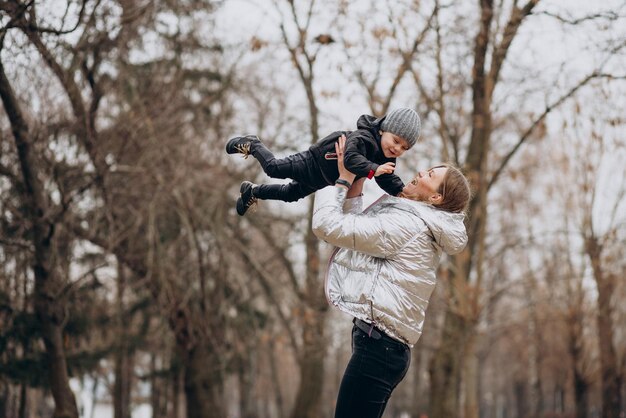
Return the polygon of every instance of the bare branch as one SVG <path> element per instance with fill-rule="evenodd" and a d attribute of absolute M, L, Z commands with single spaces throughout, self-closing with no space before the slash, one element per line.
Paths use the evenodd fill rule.
<path fill-rule="evenodd" d="M 73 27 L 66 29 L 58 29 L 40 26 L 35 23 L 35 1 L 31 0 L 23 4 L 13 1 L 4 1 L 0 2 L 0 10 L 8 13 L 11 17 L 9 21 L 0 31 L 1 34 L 14 27 L 19 27 L 24 30 L 35 31 L 39 33 L 46 33 L 58 35 L 62 35 L 72 33 L 78 28 L 82 21 L 85 11 L 87 0 L 83 0 L 80 10 L 79 10 L 76 22 Z M 64 22 L 69 10 L 69 3 L 61 20 Z M 26 11 L 30 11 L 30 15 L 27 21 L 24 16 Z"/>
<path fill-rule="evenodd" d="M 285 316 L 280 307 L 280 302 L 273 292 L 272 280 L 272 276 L 251 256 L 249 251 L 240 240 L 232 240 L 231 243 L 233 243 L 245 260 L 254 270 L 258 274 L 254 275 L 259 279 L 259 283 L 275 309 L 284 328 L 288 334 L 292 347 L 298 358 L 299 349 L 296 338 L 291 328 L 290 320 Z"/>
<path fill-rule="evenodd" d="M 574 26 L 587 21 L 599 19 L 605 19 L 609 21 L 615 21 L 623 17 L 612 11 L 608 10 L 602 12 L 585 16 L 581 18 L 573 19 L 564 17 L 548 11 L 540 11 L 532 14 L 537 15 L 543 15 L 551 17 L 563 23 Z"/>
<path fill-rule="evenodd" d="M 419 46 L 422 42 L 432 27 L 432 23 L 438 11 L 438 5 L 435 4 L 426 24 L 422 30 L 414 40 L 408 51 L 403 51 L 398 44 L 398 47 L 402 60 L 396 71 L 393 81 L 387 93 L 386 98 L 381 110 L 381 114 L 386 114 L 389 108 L 391 101 L 400 82 L 406 73 L 411 67 L 413 58 L 416 54 Z M 398 38 L 396 35 L 396 26 L 390 16 L 390 24 L 393 29 L 394 38 Z"/>
<path fill-rule="evenodd" d="M 278 242 L 280 242 L 271 236 L 271 228 L 264 225 L 260 225 L 256 225 L 258 231 L 262 234 L 265 239 L 265 243 L 270 247 L 280 260 L 287 271 L 290 282 L 292 285 L 294 292 L 300 300 L 304 300 L 305 296 L 297 282 L 297 276 L 293 268 L 293 265 L 286 255 L 284 248 L 279 247 Z"/>
<path fill-rule="evenodd" d="M 63 86 L 69 97 L 75 115 L 80 121 L 84 121 L 86 113 L 84 107 L 83 101 L 78 87 L 69 75 L 60 64 L 56 61 L 51 52 L 43 42 L 38 32 L 34 31 L 29 28 L 22 28 L 25 34 L 36 48 L 46 63 L 57 77 Z"/>
<path fill-rule="evenodd" d="M 0 165 L 0 176 L 3 176 L 9 178 L 12 182 L 16 183 L 18 182 L 18 178 L 16 174 L 11 170 L 7 167 L 1 164 Z"/>
<path fill-rule="evenodd" d="M 618 214 L 618 210 L 621 204 L 623 203 L 626 196 L 626 178 L 620 175 L 621 183 L 618 190 L 617 194 L 615 198 L 613 207 L 611 208 L 611 212 L 609 217 L 609 221 L 608 225 L 614 225 L 616 221 Z M 611 234 L 606 234 L 607 238 Z"/>
<path fill-rule="evenodd" d="M 3 64 L 0 58 L 0 96 L 6 113 L 10 122 L 17 151 L 20 162 L 20 166 L 28 195 L 33 199 L 32 206 L 37 208 L 44 209 L 48 207 L 45 197 L 45 193 L 42 185 L 38 177 L 37 161 L 32 149 L 30 129 L 13 89 L 6 75 Z"/>
<path fill-rule="evenodd" d="M 437 105 L 435 108 L 439 117 L 439 133 L 441 138 L 443 157 L 444 161 L 448 161 L 450 157 L 450 153 L 448 149 L 448 142 L 451 142 L 454 148 L 455 164 L 458 165 L 458 141 L 454 140 L 451 134 L 449 126 L 447 122 L 444 88 L 443 76 L 442 51 L 442 43 L 439 19 L 439 3 L 437 0 L 436 4 L 435 25 L 436 45 L 435 56 L 437 67 L 437 90 L 438 94 Z"/>
<path fill-rule="evenodd" d="M 18 26 L 16 22 L 24 20 L 24 14 L 27 9 L 34 3 L 34 0 L 31 0 L 21 5 L 13 1 L 0 1 L 0 11 L 4 11 L 8 13 L 11 17 L 9 21 L 0 31 L 3 37 L 7 30 L 14 27 Z"/>
<path fill-rule="evenodd" d="M 79 196 L 81 196 L 84 192 L 88 190 L 96 183 L 94 177 L 68 195 L 64 194 L 61 190 L 61 204 L 50 208 L 48 212 L 44 214 L 44 218 L 49 219 L 53 223 L 58 222 L 69 210 L 73 201 Z"/>
<path fill-rule="evenodd" d="M 509 20 L 504 30 L 501 42 L 494 48 L 487 85 L 487 97 L 491 98 L 494 89 L 496 84 L 504 61 L 507 53 L 524 18 L 530 14 L 532 10 L 540 0 L 531 0 L 521 9 L 513 7 Z"/>
<path fill-rule="evenodd" d="M 60 35 L 68 34 L 74 32 L 78 28 L 82 21 L 84 14 L 87 0 L 83 0 L 76 22 L 74 26 L 68 29 L 57 29 L 46 27 L 39 26 L 32 22 L 28 22 L 27 28 L 28 30 L 35 31 L 41 33 L 47 33 L 51 34 Z M 63 20 L 67 15 L 69 8 L 69 3 L 66 9 Z M 34 0 L 30 2 L 30 3 L 34 3 Z"/>
<path fill-rule="evenodd" d="M 70 282 L 59 291 L 54 297 L 66 297 L 68 294 L 76 289 L 77 285 L 87 278 L 93 277 L 95 272 L 100 269 L 108 266 L 110 264 L 106 262 L 103 262 L 91 268 L 85 272 L 80 276 L 73 281 Z"/>
<path fill-rule="evenodd" d="M 284 43 L 290 54 L 293 63 L 299 75 L 306 93 L 310 116 L 311 143 L 315 142 L 319 136 L 318 115 L 319 111 L 317 107 L 315 94 L 313 90 L 313 77 L 314 79 L 313 66 L 316 58 L 315 54 L 311 55 L 306 49 L 306 41 L 308 26 L 304 27 L 300 26 L 295 8 L 294 3 L 290 0 L 292 14 L 298 33 L 297 47 L 291 45 L 283 22 L 281 22 L 280 27 Z M 299 61 L 299 56 L 302 56 L 306 62 L 306 72 L 304 65 Z M 312 14 L 312 7 L 308 12 Z"/>
<path fill-rule="evenodd" d="M 0 237 L 0 242 L 3 246 L 12 247 L 17 247 L 30 252 L 33 253 L 35 249 L 32 243 L 32 242 L 27 241 L 19 239 L 13 239 Z"/>
<path fill-rule="evenodd" d="M 487 186 L 487 191 L 494 185 L 512 157 L 516 154 L 520 147 L 527 141 L 534 130 L 547 116 L 549 113 L 575 94 L 579 89 L 586 85 L 592 80 L 601 77 L 606 77 L 606 75 L 594 71 L 583 79 L 552 104 L 547 106 L 543 112 L 534 120 L 530 126 L 522 135 L 518 141 L 510 151 L 505 156 L 491 178 Z"/>

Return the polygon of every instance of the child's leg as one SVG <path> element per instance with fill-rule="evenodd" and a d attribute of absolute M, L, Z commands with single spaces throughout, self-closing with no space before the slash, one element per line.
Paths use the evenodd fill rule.
<path fill-rule="evenodd" d="M 264 184 L 254 187 L 253 192 L 254 197 L 264 200 L 279 200 L 287 202 L 294 202 L 314 192 L 318 189 L 305 184 L 294 181 L 287 184 Z"/>
<path fill-rule="evenodd" d="M 314 192 L 319 189 L 295 181 L 285 185 L 276 184 L 264 185 L 257 185 L 248 181 L 243 181 L 240 187 L 240 196 L 237 200 L 236 206 L 237 212 L 240 216 L 244 216 L 248 209 L 257 202 L 258 199 L 275 200 L 281 200 L 287 202 L 293 202 Z"/>
<path fill-rule="evenodd" d="M 263 170 L 269 177 L 281 179 L 286 179 L 288 178 L 296 180 L 308 179 L 310 170 L 308 165 L 315 164 L 311 156 L 309 151 L 294 154 L 287 157 L 278 159 L 261 143 L 252 148 L 251 155 L 258 160 Z"/>
<path fill-rule="evenodd" d="M 290 178 L 297 181 L 303 181 L 316 184 L 324 180 L 320 180 L 319 169 L 312 154 L 308 150 L 303 152 L 291 155 L 285 158 L 277 159 L 271 151 L 261 142 L 259 138 L 253 135 L 232 138 L 226 145 L 226 150 L 229 154 L 240 153 L 246 155 L 251 155 L 258 160 L 265 173 L 270 177 L 282 179 Z"/>

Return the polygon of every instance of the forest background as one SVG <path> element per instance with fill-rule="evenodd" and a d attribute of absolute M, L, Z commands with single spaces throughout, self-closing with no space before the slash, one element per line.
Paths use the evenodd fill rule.
<path fill-rule="evenodd" d="M 323 290 L 324 267 L 331 249 L 311 234 L 312 196 L 296 204 L 262 202 L 257 212 L 238 218 L 233 207 L 242 180 L 268 181 L 255 162 L 224 154 L 225 140 L 238 133 L 256 133 L 281 156 L 303 149 L 333 130 L 354 129 L 359 114 L 381 115 L 398 106 L 414 107 L 422 117 L 422 140 L 398 162 L 398 174 L 407 182 L 415 172 L 445 160 L 459 165 L 470 178 L 475 192 L 466 218 L 470 241 L 464 253 L 442 260 L 422 339 L 413 349 L 410 372 L 395 392 L 384 416 L 419 418 L 623 417 L 626 410 L 626 281 L 626 116 L 626 1 L 597 2 L 541 0 L 418 1 L 270 0 L 228 1 L 106 0 L 1 0 L 0 9 L 0 417 L 30 417 L 331 417 L 340 379 L 350 354 L 350 319 L 328 307 Z M 383 192 L 368 181 L 365 196 L 372 200 Z"/>

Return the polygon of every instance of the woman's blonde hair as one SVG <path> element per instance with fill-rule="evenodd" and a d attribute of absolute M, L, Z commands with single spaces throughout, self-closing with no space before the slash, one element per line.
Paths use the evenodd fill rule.
<path fill-rule="evenodd" d="M 471 195 L 471 190 L 469 182 L 463 173 L 456 167 L 450 164 L 444 164 L 439 166 L 448 168 L 438 191 L 442 196 L 442 202 L 433 206 L 445 211 L 459 213 L 463 212 L 467 209 Z"/>
<path fill-rule="evenodd" d="M 436 208 L 449 212 L 460 213 L 466 211 L 471 195 L 471 190 L 468 180 L 458 168 L 451 164 L 443 164 L 432 168 L 438 168 L 443 167 L 447 169 L 437 192 L 442 195 L 442 201 L 438 204 L 433 204 Z M 419 200 L 417 196 L 407 194 L 403 192 L 399 196 L 415 200 Z"/>

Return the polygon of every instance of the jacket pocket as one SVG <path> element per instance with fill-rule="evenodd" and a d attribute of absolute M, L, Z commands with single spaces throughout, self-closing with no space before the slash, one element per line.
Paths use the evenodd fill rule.
<path fill-rule="evenodd" d="M 357 303 L 366 303 L 372 299 L 372 295 L 374 291 L 377 279 L 379 275 L 381 267 L 381 261 L 373 263 L 368 263 L 360 268 L 349 271 L 344 278 L 342 288 L 342 300 L 346 302 Z"/>
<path fill-rule="evenodd" d="M 346 302 L 357 303 L 366 303 L 370 295 L 369 293 L 373 284 L 373 278 L 371 272 L 363 271 L 351 271 L 344 279 L 342 289 L 342 300 Z"/>

